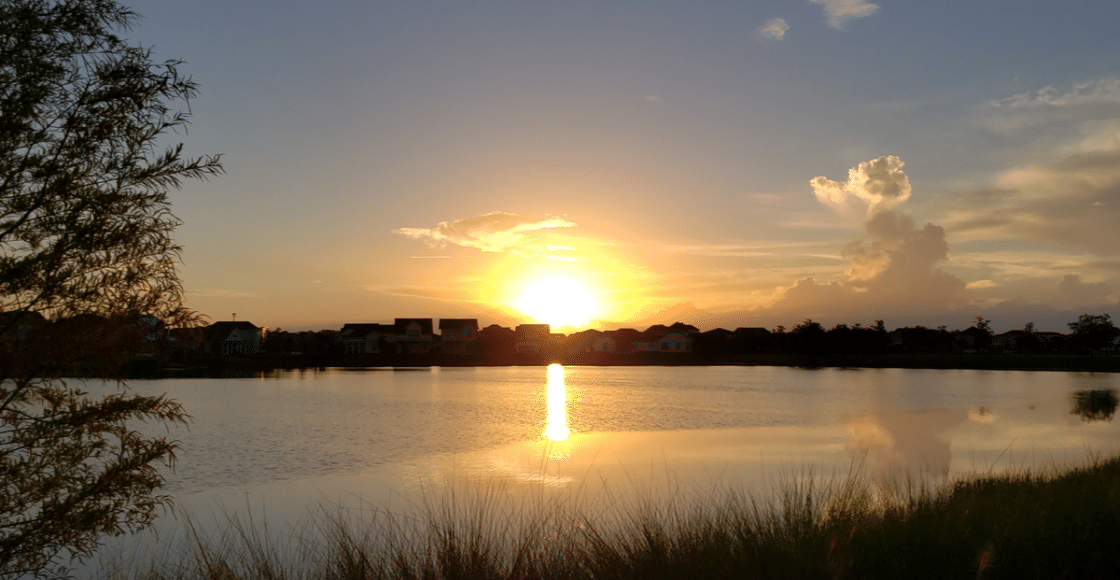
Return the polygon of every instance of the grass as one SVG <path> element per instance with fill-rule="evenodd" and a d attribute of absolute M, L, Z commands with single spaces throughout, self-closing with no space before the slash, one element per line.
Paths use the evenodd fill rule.
<path fill-rule="evenodd" d="M 190 546 L 147 567 L 105 572 L 105 576 L 138 580 L 191 579 L 221 580 L 404 579 L 427 580 L 507 579 L 512 580 L 556 579 L 589 580 L 667 579 L 1008 578 L 1120 578 L 1120 458 L 1092 461 L 1082 468 L 976 477 L 934 488 L 910 479 L 879 487 L 859 473 L 829 478 L 806 476 L 791 479 L 770 503 L 733 490 L 642 500 L 624 507 L 582 505 L 543 497 L 520 503 L 503 501 L 502 490 L 484 488 L 420 504 L 413 518 L 371 510 L 353 516 L 321 514 L 294 534 L 275 534 L 262 525 L 235 521 L 215 538 L 193 531 Z"/>

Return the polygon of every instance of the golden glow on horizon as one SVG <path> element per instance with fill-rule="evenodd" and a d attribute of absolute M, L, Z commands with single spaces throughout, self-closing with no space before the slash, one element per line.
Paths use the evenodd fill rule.
<path fill-rule="evenodd" d="M 555 329 L 566 327 L 583 328 L 592 323 L 601 312 L 601 307 L 586 286 L 572 278 L 557 275 L 543 277 L 530 280 L 521 287 L 519 297 L 514 301 L 514 306 L 517 310 L 541 323 L 547 323 Z"/>
<path fill-rule="evenodd" d="M 550 441 L 558 442 L 567 440 L 571 433 L 567 423 L 567 392 L 564 380 L 564 367 L 559 364 L 551 364 L 547 369 L 547 382 L 546 393 L 547 413 L 545 429 L 543 435 Z"/>
<path fill-rule="evenodd" d="M 561 260 L 538 256 L 496 255 L 478 274 L 471 301 L 491 307 L 515 320 L 514 324 L 529 322 L 548 323 L 555 332 L 568 333 L 589 328 L 599 328 L 607 322 L 621 322 L 642 311 L 650 302 L 648 292 L 651 287 L 649 274 L 631 263 L 633 258 L 620 254 L 617 248 L 606 250 L 586 241 L 560 238 L 548 240 L 550 247 L 578 248 L 560 252 L 571 259 Z"/>

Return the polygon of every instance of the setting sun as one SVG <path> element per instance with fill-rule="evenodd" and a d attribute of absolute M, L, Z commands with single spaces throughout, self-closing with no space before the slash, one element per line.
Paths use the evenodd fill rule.
<path fill-rule="evenodd" d="M 518 310 L 539 322 L 549 324 L 555 328 L 566 327 L 582 327 L 588 325 L 599 314 L 600 306 L 586 287 L 573 279 L 556 276 L 550 276 L 529 281 L 521 290 L 520 295 L 514 304 Z"/>

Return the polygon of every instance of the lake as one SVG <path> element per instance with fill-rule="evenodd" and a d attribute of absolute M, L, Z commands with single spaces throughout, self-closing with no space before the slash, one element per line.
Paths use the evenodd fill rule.
<path fill-rule="evenodd" d="M 1120 429 L 1113 418 L 1120 375 L 1087 373 L 896 369 L 804 369 L 781 367 L 503 367 L 392 369 L 334 369 L 274 372 L 248 378 L 137 380 L 129 388 L 148 395 L 169 394 L 194 417 L 190 427 L 170 430 L 182 447 L 165 491 L 176 498 L 178 515 L 160 520 L 157 535 L 114 540 L 105 552 L 136 558 L 134 551 L 168 544 L 182 534 L 184 514 L 201 530 L 219 529 L 232 518 L 252 517 L 278 530 L 297 527 L 316 511 L 408 511 L 461 486 L 507 497 L 573 496 L 592 510 L 637 499 L 710 493 L 713 489 L 733 487 L 764 496 L 791 478 L 861 469 L 877 481 L 908 475 L 939 481 L 981 473 L 1084 464 L 1091 454 L 1110 455 L 1120 452 Z M 93 393 L 112 391 L 112 385 L 88 384 Z M 146 425 L 151 434 L 166 432 L 162 426 Z"/>

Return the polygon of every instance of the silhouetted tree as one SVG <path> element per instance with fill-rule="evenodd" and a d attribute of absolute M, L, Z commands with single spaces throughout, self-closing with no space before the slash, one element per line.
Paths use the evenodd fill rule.
<path fill-rule="evenodd" d="M 990 349 L 992 344 L 993 331 L 990 326 L 990 320 L 985 319 L 981 316 L 976 316 L 973 326 L 958 333 L 958 341 L 962 349 L 973 351 L 986 351 Z"/>
<path fill-rule="evenodd" d="M 183 159 L 180 145 L 159 153 L 155 148 L 161 136 L 181 130 L 188 121 L 183 104 L 196 93 L 196 84 L 178 73 L 178 60 L 154 65 L 147 50 L 125 43 L 113 31 L 127 29 L 137 14 L 111 0 L 4 0 L 0 8 L 0 313 L 0 419 L 0 576 L 35 575 L 61 563 L 59 553 L 89 554 L 102 535 L 134 531 L 149 525 L 168 498 L 154 494 L 163 480 L 155 465 L 172 461 L 175 445 L 163 438 L 147 438 L 127 426 L 136 418 L 177 423 L 187 418 L 179 405 L 162 397 L 146 397 L 123 392 L 96 400 L 56 379 L 64 369 L 76 369 L 106 378 L 118 376 L 119 364 L 143 339 L 136 322 L 146 314 L 175 327 L 195 322 L 196 315 L 183 306 L 183 290 L 177 272 L 179 249 L 170 236 L 179 221 L 171 214 L 167 193 L 184 179 L 207 177 L 222 170 L 218 158 Z M 37 316 L 51 323 L 24 336 L 21 329 Z"/>
<path fill-rule="evenodd" d="M 1067 323 L 1071 333 L 1070 341 L 1071 347 L 1077 350 L 1091 352 L 1111 347 L 1113 342 L 1120 333 L 1120 329 L 1116 329 L 1108 313 L 1099 315 L 1081 314 L 1076 322 Z"/>
<path fill-rule="evenodd" d="M 805 321 L 791 329 L 790 334 L 794 349 L 797 352 L 814 356 L 819 356 L 825 354 L 827 345 L 826 338 L 826 333 L 821 324 L 810 319 L 806 319 Z"/>

